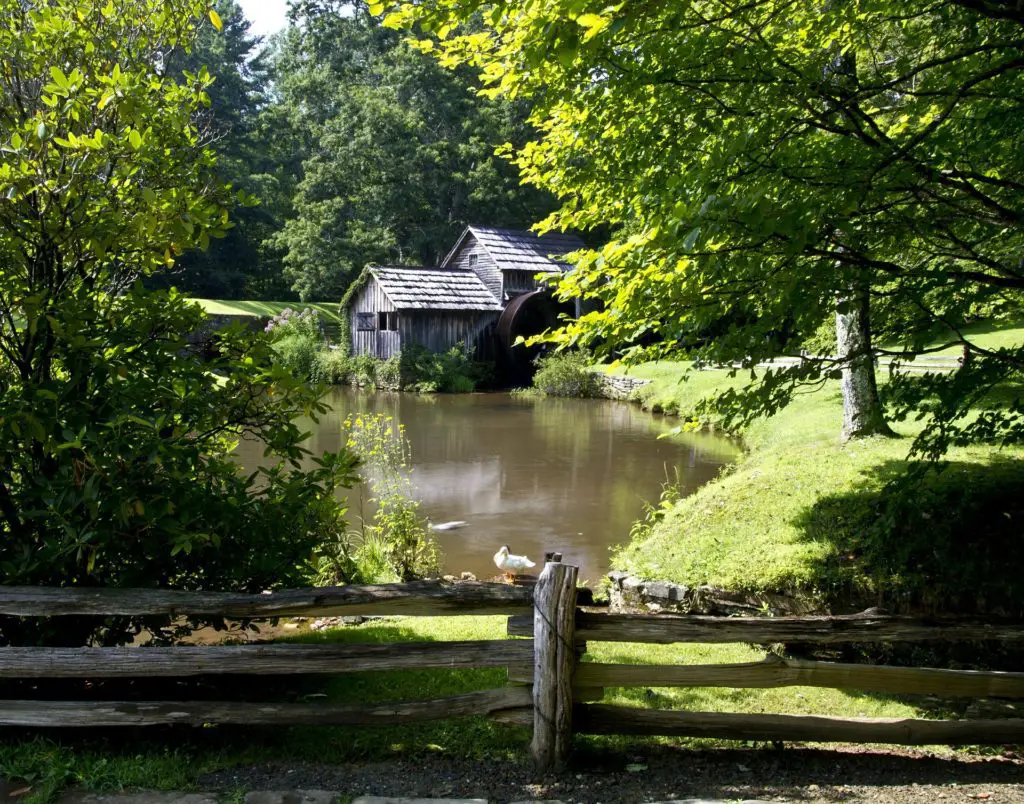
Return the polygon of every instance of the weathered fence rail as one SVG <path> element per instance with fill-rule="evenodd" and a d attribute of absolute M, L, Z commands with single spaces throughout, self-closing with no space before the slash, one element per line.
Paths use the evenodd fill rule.
<path fill-rule="evenodd" d="M 492 614 L 510 614 L 530 610 L 533 595 L 529 588 L 498 584 L 471 582 L 448 585 L 431 580 L 413 583 L 300 589 L 261 594 L 239 595 L 227 593 L 137 589 L 94 589 L 27 587 L 0 587 L 0 614 L 24 616 L 111 615 L 203 615 L 222 616 L 232 619 L 269 619 L 278 617 L 360 615 L 364 614 L 418 616 Z"/>
<path fill-rule="evenodd" d="M 691 736 L 749 740 L 856 742 L 915 744 L 996 744 L 1024 742 L 1024 718 L 951 720 L 842 718 L 812 715 L 732 714 L 632 708 L 598 703 L 607 687 L 712 687 L 767 688 L 800 685 L 893 694 L 927 694 L 945 697 L 1024 698 L 1024 673 L 861 665 L 768 656 L 764 661 L 733 664 L 673 666 L 614 664 L 585 661 L 587 642 L 815 643 L 826 644 L 915 641 L 1024 641 L 1024 622 L 950 618 L 923 619 L 867 613 L 849 616 L 768 618 L 617 614 L 577 608 L 577 568 L 559 561 L 546 562 L 535 587 L 479 583 L 447 585 L 434 582 L 296 590 L 254 595 L 154 590 L 94 590 L 0 587 L 0 614 L 27 617 L 86 615 L 215 615 L 237 620 L 365 614 L 407 616 L 509 614 L 508 635 L 533 639 L 376 644 L 248 645 L 105 648 L 0 647 L 0 678 L 63 678 L 188 677 L 213 674 L 280 675 L 425 669 L 508 668 L 508 686 L 428 700 L 356 706 L 230 702 L 0 700 L 0 725 L 32 727 L 131 726 L 162 724 L 392 724 L 486 714 L 495 721 L 533 727 L 531 751 L 538 768 L 547 769 L 566 762 L 574 733 Z"/>
<path fill-rule="evenodd" d="M 861 614 L 838 616 L 791 616 L 774 618 L 691 615 L 660 615 L 614 614 L 581 611 L 576 618 L 576 637 L 581 640 L 662 644 L 681 643 L 806 643 L 829 644 L 914 641 L 1024 641 L 1024 621 L 995 622 L 969 618 L 937 618 L 927 619 L 889 615 Z M 509 618 L 508 634 L 518 636 L 532 636 L 532 616 L 521 615 Z"/>

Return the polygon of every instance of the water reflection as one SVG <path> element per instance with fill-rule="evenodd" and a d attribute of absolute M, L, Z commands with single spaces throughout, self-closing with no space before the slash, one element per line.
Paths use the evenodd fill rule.
<path fill-rule="evenodd" d="M 340 447 L 343 419 L 351 412 L 386 412 L 405 425 L 412 449 L 413 481 L 425 512 L 433 521 L 466 520 L 468 527 L 439 534 L 447 572 L 470 571 L 484 578 L 497 573 L 490 558 L 502 543 L 537 560 L 548 550 L 560 550 L 566 560 L 579 564 L 582 578 L 597 581 L 608 569 L 610 546 L 624 542 L 645 501 L 657 500 L 663 482 L 678 471 L 685 488 L 692 491 L 711 479 L 736 455 L 736 447 L 724 439 L 701 432 L 665 440 L 657 437 L 673 427 L 673 421 L 649 414 L 630 404 L 610 401 L 560 399 L 522 400 L 503 394 L 418 396 L 409 394 L 369 393 L 346 389 L 333 391 L 330 401 L 334 412 L 313 426 L 308 446 L 317 454 Z M 256 466 L 262 458 L 259 444 L 243 443 L 238 450 L 243 465 Z M 354 493 L 350 500 L 354 517 L 359 515 L 361 495 Z"/>

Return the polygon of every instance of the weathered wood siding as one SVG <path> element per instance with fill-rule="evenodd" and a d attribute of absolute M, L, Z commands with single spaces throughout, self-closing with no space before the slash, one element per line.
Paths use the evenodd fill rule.
<path fill-rule="evenodd" d="M 535 273 L 531 271 L 515 270 L 508 270 L 503 272 L 504 276 L 504 292 L 514 294 L 532 291 L 538 288 L 538 283 L 535 278 Z"/>
<path fill-rule="evenodd" d="M 462 247 L 446 267 L 453 269 L 473 270 L 497 299 L 503 299 L 503 279 L 501 271 L 485 249 L 479 245 L 474 236 L 468 235 Z M 476 256 L 476 264 L 471 266 L 472 256 Z"/>
<path fill-rule="evenodd" d="M 481 330 L 486 329 L 486 324 L 497 319 L 497 313 L 485 312 L 429 311 L 402 311 L 399 320 L 399 335 L 403 344 L 419 344 L 434 352 L 443 352 L 460 342 L 465 342 L 472 350 L 476 346 L 475 342 Z"/>
<path fill-rule="evenodd" d="M 371 277 L 367 284 L 352 301 L 349 310 L 349 323 L 353 355 L 369 354 L 379 358 L 387 358 L 399 352 L 401 348 L 401 331 L 378 331 L 377 312 L 395 312 L 395 307 L 382 290 L 376 280 Z M 374 314 L 374 329 L 370 331 L 359 329 L 358 312 Z M 399 326 L 403 317 L 399 313 Z"/>

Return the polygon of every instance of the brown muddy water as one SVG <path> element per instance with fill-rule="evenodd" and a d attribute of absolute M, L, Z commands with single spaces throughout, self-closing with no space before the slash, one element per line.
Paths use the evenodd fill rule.
<path fill-rule="evenodd" d="M 678 422 L 646 412 L 626 402 L 551 398 L 519 399 L 503 393 L 429 396 L 337 389 L 328 398 L 332 411 L 317 424 L 305 423 L 312 434 L 306 446 L 316 454 L 337 450 L 343 441 L 343 421 L 349 413 L 382 412 L 404 424 L 411 445 L 412 481 L 423 512 L 434 524 L 463 519 L 465 527 L 436 534 L 444 555 L 445 573 L 471 572 L 482 579 L 497 574 L 491 558 L 502 544 L 538 562 L 546 551 L 561 551 L 565 560 L 580 566 L 580 578 L 596 583 L 609 569 L 611 547 L 627 541 L 632 524 L 642 516 L 645 502 L 657 502 L 663 483 L 678 474 L 684 489 L 692 492 L 715 477 L 737 455 L 737 447 L 725 438 L 701 432 L 659 439 Z M 366 489 L 348 492 L 351 523 L 370 515 Z M 237 452 L 247 469 L 258 465 L 262 457 L 262 445 L 243 441 Z"/>

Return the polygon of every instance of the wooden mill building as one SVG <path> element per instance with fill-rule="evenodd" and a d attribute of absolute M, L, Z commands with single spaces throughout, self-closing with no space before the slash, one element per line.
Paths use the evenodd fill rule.
<path fill-rule="evenodd" d="M 583 247 L 575 236 L 556 234 L 538 236 L 530 232 L 471 226 L 464 231 L 438 268 L 368 266 L 345 298 L 353 354 L 368 354 L 381 358 L 391 357 L 409 344 L 418 344 L 438 353 L 460 343 L 484 356 L 490 356 L 495 334 L 508 349 L 523 324 L 538 330 L 555 323 L 555 306 L 537 276 L 565 271 L 564 255 Z"/>

